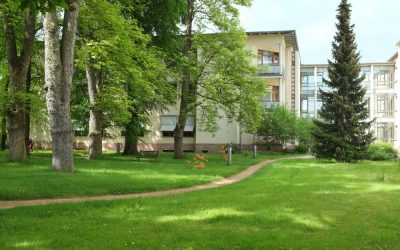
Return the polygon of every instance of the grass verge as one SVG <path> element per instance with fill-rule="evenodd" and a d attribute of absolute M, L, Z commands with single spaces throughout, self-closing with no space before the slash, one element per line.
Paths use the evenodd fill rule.
<path fill-rule="evenodd" d="M 187 160 L 192 160 L 194 154 L 188 154 L 186 159 L 178 160 L 172 159 L 172 154 L 163 152 L 158 160 L 150 159 L 142 159 L 138 161 L 134 156 L 121 156 L 113 154 L 105 154 L 102 159 L 94 161 L 86 160 L 86 151 L 77 151 L 74 158 L 76 171 L 72 173 L 59 173 L 51 169 L 51 152 L 37 151 L 31 155 L 28 162 L 20 163 L 12 163 L 7 161 L 7 156 L 5 152 L 0 152 L 0 200 L 9 200 L 66 197 L 92 195 L 136 193 L 169 189 L 211 182 L 234 174 L 264 159 L 280 156 L 277 154 L 260 154 L 254 159 L 249 155 L 234 155 L 233 165 L 228 167 L 218 154 L 208 154 L 209 160 L 204 169 L 195 169 L 193 163 L 189 164 Z"/>
<path fill-rule="evenodd" d="M 76 204 L 55 204 L 37 207 L 24 207 L 0 211 L 0 249 L 7 249 L 169 249 L 399 249 L 400 230 L 398 226 L 400 222 L 400 173 L 399 162 L 367 162 L 356 164 L 338 164 L 313 160 L 289 160 L 281 161 L 262 169 L 253 176 L 239 183 L 221 188 L 165 197 L 103 202 L 91 202 Z"/>

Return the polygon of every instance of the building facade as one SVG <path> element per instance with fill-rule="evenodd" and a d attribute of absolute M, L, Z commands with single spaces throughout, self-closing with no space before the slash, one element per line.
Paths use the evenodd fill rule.
<path fill-rule="evenodd" d="M 313 118 L 318 118 L 318 111 L 322 105 L 319 89 L 328 90 L 328 87 L 324 84 L 323 79 L 328 79 L 327 64 L 301 65 L 300 54 L 295 30 L 284 31 L 247 32 L 246 48 L 255 54 L 254 65 L 260 66 L 259 77 L 265 80 L 268 84 L 265 95 L 261 102 L 267 108 L 273 105 L 283 105 L 289 108 L 299 116 Z M 361 71 L 366 77 L 363 83 L 367 90 L 366 98 L 370 112 L 370 119 L 374 120 L 372 128 L 378 141 L 391 142 L 396 148 L 400 149 L 400 113 L 400 99 L 398 95 L 400 91 L 400 85 L 398 81 L 400 77 L 400 61 L 399 57 L 400 47 L 399 41 L 396 52 L 387 62 L 375 63 L 361 63 Z M 201 110 L 196 110 L 193 114 L 189 115 L 186 122 L 184 137 L 184 151 L 216 151 L 223 145 L 229 143 L 239 144 L 245 150 L 250 149 L 255 144 L 259 142 L 257 136 L 243 132 L 238 122 L 229 122 L 224 113 L 220 113 L 221 117 L 218 121 L 219 130 L 214 134 L 200 130 L 198 115 Z M 168 151 L 173 150 L 173 132 L 178 118 L 178 99 L 177 104 L 169 107 L 165 112 L 155 111 L 150 116 L 151 125 L 147 128 L 149 132 L 142 137 L 139 146 L 140 150 L 151 150 Z M 103 149 L 114 149 L 117 142 L 123 144 L 124 138 L 120 136 L 119 130 L 114 133 L 113 139 L 103 139 Z M 50 145 L 49 133 L 45 131 L 36 132 L 34 127 L 33 138 L 37 145 Z M 88 143 L 87 137 L 75 137 L 75 148 L 88 148 Z"/>
<path fill-rule="evenodd" d="M 300 78 L 300 56 L 297 41 L 296 32 L 293 30 L 289 31 L 257 32 L 247 33 L 246 48 L 255 54 L 254 65 L 260 66 L 259 77 L 265 80 L 268 84 L 265 95 L 262 102 L 265 107 L 269 107 L 276 104 L 288 106 L 294 111 L 298 111 L 300 103 L 300 88 L 299 84 Z M 220 113 L 221 118 L 218 121 L 219 130 L 214 134 L 199 130 L 201 126 L 196 126 L 199 121 L 195 115 L 202 113 L 199 109 L 187 118 L 184 136 L 184 150 L 189 151 L 217 151 L 223 144 L 232 143 L 240 145 L 243 150 L 250 149 L 258 140 L 257 136 L 243 132 L 240 126 L 237 122 L 229 122 L 224 113 Z M 140 146 L 142 149 L 166 151 L 173 150 L 173 131 L 177 122 L 178 112 L 178 105 L 174 105 L 162 113 L 158 112 L 154 112 L 151 117 L 151 126 L 147 129 L 151 131 L 141 138 L 142 142 Z"/>
<path fill-rule="evenodd" d="M 393 144 L 396 148 L 400 148 L 400 128 L 397 127 L 400 125 L 400 100 L 398 96 L 400 89 L 398 81 L 399 77 L 398 65 L 399 67 L 398 51 L 387 62 L 377 63 L 361 63 L 361 74 L 365 74 L 365 78 L 362 84 L 366 89 L 366 93 L 365 100 L 367 100 L 369 112 L 369 119 L 373 121 L 372 129 L 374 133 L 377 142 L 384 142 Z M 302 65 L 300 75 L 300 115 L 303 117 L 318 118 L 318 112 L 322 106 L 322 102 L 319 89 L 326 91 L 330 89 L 323 81 L 323 79 L 329 79 L 328 74 L 328 64 L 316 64 L 314 65 Z M 397 50 L 399 50 L 399 44 L 397 44 Z"/>

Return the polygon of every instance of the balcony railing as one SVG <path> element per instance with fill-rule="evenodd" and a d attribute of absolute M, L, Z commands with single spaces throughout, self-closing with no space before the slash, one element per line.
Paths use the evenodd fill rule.
<path fill-rule="evenodd" d="M 278 100 L 274 101 L 264 100 L 263 99 L 262 104 L 265 108 L 271 108 L 273 106 L 278 106 L 280 105 L 280 101 Z"/>
<path fill-rule="evenodd" d="M 274 64 L 271 64 L 267 65 L 262 65 L 263 69 L 261 69 L 258 71 L 258 75 L 261 76 L 282 76 L 284 71 L 284 67 L 281 65 Z"/>

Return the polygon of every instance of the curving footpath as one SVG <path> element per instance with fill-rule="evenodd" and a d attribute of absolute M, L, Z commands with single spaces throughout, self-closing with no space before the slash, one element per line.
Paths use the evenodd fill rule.
<path fill-rule="evenodd" d="M 257 164 L 252 166 L 241 172 L 230 177 L 226 178 L 206 184 L 198 185 L 190 187 L 173 189 L 168 190 L 140 193 L 131 194 L 113 195 L 89 196 L 85 196 L 66 198 L 45 199 L 25 200 L 20 200 L 0 201 L 0 209 L 6 209 L 24 206 L 31 206 L 44 205 L 58 203 L 76 203 L 90 201 L 104 201 L 124 199 L 165 196 L 184 193 L 200 190 L 211 189 L 233 184 L 242 180 L 253 174 L 263 167 L 277 161 L 278 159 L 271 160 L 265 160 Z"/>

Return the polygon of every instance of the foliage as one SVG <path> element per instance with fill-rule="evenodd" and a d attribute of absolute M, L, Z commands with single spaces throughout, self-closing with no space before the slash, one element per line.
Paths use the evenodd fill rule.
<path fill-rule="evenodd" d="M 232 148 L 232 152 L 233 154 L 237 154 L 241 153 L 240 145 L 233 142 L 229 143 L 228 143 L 224 145 L 224 150 L 226 154 L 228 148 L 230 147 Z"/>
<path fill-rule="evenodd" d="M 267 143 L 276 141 L 283 145 L 287 142 L 296 140 L 296 118 L 295 114 L 283 106 L 274 106 L 265 110 L 264 116 L 264 120 L 261 124 L 258 130 L 258 134 L 265 137 Z M 303 135 L 304 130 L 302 130 Z M 298 126 L 299 128 L 302 126 Z"/>
<path fill-rule="evenodd" d="M 193 43 L 199 54 L 196 64 L 192 68 L 194 84 L 197 90 L 197 98 L 193 105 L 199 107 L 199 125 L 202 130 L 214 133 L 218 130 L 217 121 L 220 117 L 219 110 L 223 111 L 229 121 L 238 120 L 244 129 L 249 132 L 254 132 L 261 121 L 261 108 L 260 99 L 265 93 L 266 82 L 262 79 L 256 77 L 256 67 L 252 66 L 252 62 L 253 56 L 251 52 L 245 49 L 245 42 L 246 36 L 243 30 L 231 26 L 229 31 L 219 34 L 206 35 L 198 34 L 193 38 Z"/>
<path fill-rule="evenodd" d="M 296 145 L 293 151 L 294 153 L 305 154 L 309 152 L 310 148 L 310 146 L 306 144 L 300 143 L 297 145 Z"/>
<path fill-rule="evenodd" d="M 181 27 L 179 26 L 182 22 L 184 8 L 186 4 L 186 0 L 110 0 L 110 2 L 118 2 L 122 7 L 122 14 L 127 19 L 137 19 L 138 24 L 145 34 L 151 35 L 152 43 L 153 44 L 158 47 L 164 52 L 168 54 L 166 60 L 171 59 L 169 57 L 175 55 L 173 54 L 181 45 L 182 41 L 181 36 L 177 36 L 181 31 Z"/>
<path fill-rule="evenodd" d="M 101 79 L 103 86 L 102 92 L 96 96 L 96 102 L 89 104 L 89 109 L 97 109 L 102 111 L 102 120 L 103 130 L 113 126 L 124 127 L 127 134 L 141 135 L 144 130 L 145 125 L 149 123 L 148 114 L 150 110 L 171 101 L 174 96 L 174 89 L 166 80 L 169 74 L 164 65 L 159 59 L 164 55 L 150 44 L 150 36 L 143 33 L 135 19 L 129 15 L 121 16 L 128 7 L 128 1 L 124 6 L 104 0 L 88 0 L 83 3 L 81 8 L 79 32 L 81 43 L 78 52 L 79 57 L 77 61 L 80 69 L 85 70 L 89 65 L 101 72 Z M 89 112 L 82 109 L 88 102 L 88 95 L 81 95 L 80 102 L 82 106 L 77 103 L 75 110 L 88 119 Z"/>
<path fill-rule="evenodd" d="M 395 150 L 391 144 L 383 143 L 374 143 L 376 144 L 371 144 L 368 148 L 368 153 L 367 151 L 368 159 L 376 161 L 380 161 L 393 159 L 397 158 L 397 151 Z"/>
<path fill-rule="evenodd" d="M 302 118 L 296 118 L 296 140 L 298 141 L 298 145 L 296 147 L 296 152 L 301 153 L 308 153 L 313 144 L 314 140 L 313 141 L 312 133 L 314 129 L 314 124 L 311 119 L 300 117 Z"/>
<path fill-rule="evenodd" d="M 278 142 L 283 145 L 288 142 L 292 141 L 293 142 L 296 140 L 298 144 L 294 151 L 298 153 L 307 153 L 313 142 L 313 139 L 311 134 L 314 128 L 313 122 L 306 118 L 299 118 L 292 112 L 284 106 L 272 106 L 271 108 L 265 109 L 264 119 L 260 126 L 258 130 L 258 135 L 263 136 L 267 143 L 267 144 L 275 142 Z"/>
<path fill-rule="evenodd" d="M 216 121 L 221 115 L 219 110 L 223 111 L 230 120 L 236 120 L 249 132 L 254 131 L 260 120 L 261 105 L 259 100 L 263 94 L 264 86 L 262 81 L 256 77 L 256 68 L 251 66 L 251 53 L 245 50 L 245 33 L 240 27 L 238 6 L 249 6 L 251 1 L 245 0 L 226 0 L 222 1 L 194 0 L 187 0 L 183 14 L 182 22 L 184 26 L 183 37 L 183 46 L 178 55 L 177 68 L 181 70 L 181 77 L 177 79 L 181 84 L 180 91 L 179 114 L 174 136 L 174 158 L 183 158 L 183 134 L 187 115 L 191 112 L 197 111 L 197 124 L 201 130 L 215 133 L 218 129 Z M 217 34 L 203 34 L 211 30 Z"/>
<path fill-rule="evenodd" d="M 332 49 L 333 61 L 329 60 L 328 72 L 330 80 L 324 79 L 324 82 L 330 87 L 331 91 L 326 91 L 320 90 L 323 105 L 319 113 L 320 119 L 314 121 L 316 128 L 313 134 L 315 140 L 315 144 L 313 150 L 318 158 L 333 158 L 340 162 L 354 162 L 366 157 L 366 153 L 369 145 L 373 140 L 373 136 L 369 129 L 372 121 L 367 121 L 369 114 L 365 97 L 366 90 L 361 84 L 365 77 L 360 75 L 360 68 L 359 61 L 360 57 L 355 40 L 354 25 L 350 25 L 351 6 L 346 0 L 342 0 L 338 8 L 338 16 L 337 31 L 332 44 Z"/>

